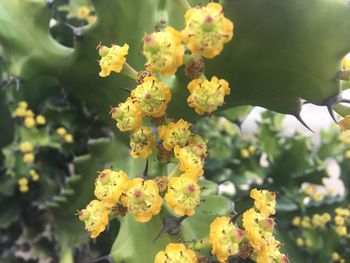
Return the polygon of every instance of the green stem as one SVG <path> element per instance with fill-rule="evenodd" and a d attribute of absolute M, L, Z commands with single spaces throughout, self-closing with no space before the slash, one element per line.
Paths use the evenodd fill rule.
<path fill-rule="evenodd" d="M 187 242 L 187 241 L 185 242 L 186 246 L 187 247 L 196 250 L 201 250 L 206 249 L 211 247 L 210 241 L 208 236 L 204 238 L 197 240 L 195 240 Z"/>
<path fill-rule="evenodd" d="M 191 7 L 187 0 L 173 0 L 173 2 L 179 6 L 186 11 L 191 8 Z"/>
<path fill-rule="evenodd" d="M 135 80 L 137 80 L 137 76 L 138 72 L 131 66 L 126 62 L 125 62 L 122 69 L 121 73 Z"/>
<path fill-rule="evenodd" d="M 179 168 L 180 168 L 180 164 L 178 164 L 174 169 L 168 176 L 168 180 L 169 179 L 173 177 L 179 176 L 182 172 Z"/>
<path fill-rule="evenodd" d="M 74 262 L 73 257 L 72 249 L 71 248 L 68 244 L 68 242 L 67 238 L 63 237 L 62 238 L 60 244 L 60 263 L 72 263 Z"/>

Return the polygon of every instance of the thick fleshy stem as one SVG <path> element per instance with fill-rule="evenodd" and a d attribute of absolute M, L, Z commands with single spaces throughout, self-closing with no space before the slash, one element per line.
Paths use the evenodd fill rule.
<path fill-rule="evenodd" d="M 138 72 L 131 66 L 126 62 L 125 62 L 121 71 L 121 73 L 133 79 L 133 80 L 137 80 L 137 76 Z"/>
<path fill-rule="evenodd" d="M 174 3 L 181 7 L 185 11 L 191 8 L 191 7 L 187 0 L 173 0 Z"/>
<path fill-rule="evenodd" d="M 186 244 L 186 247 L 196 250 L 201 250 L 206 249 L 211 247 L 210 241 L 208 236 L 204 238 L 198 240 L 186 241 L 183 242 Z"/>

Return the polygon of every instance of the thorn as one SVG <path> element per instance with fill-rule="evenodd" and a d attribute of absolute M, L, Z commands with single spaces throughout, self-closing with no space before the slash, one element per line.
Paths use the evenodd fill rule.
<path fill-rule="evenodd" d="M 131 93 L 132 90 L 129 89 L 125 87 L 122 87 L 121 89 L 129 93 Z"/>
<path fill-rule="evenodd" d="M 341 98 L 340 103 L 350 103 L 350 100 L 348 99 L 342 99 Z"/>
<path fill-rule="evenodd" d="M 312 132 L 314 133 L 314 132 L 305 122 L 302 118 L 299 113 L 295 115 L 294 115 L 297 120 L 306 128 Z"/>
<path fill-rule="evenodd" d="M 148 159 L 147 157 L 145 167 L 141 177 L 144 178 L 146 178 L 148 175 L 148 168 L 149 164 Z"/>
<path fill-rule="evenodd" d="M 163 226 L 159 233 L 156 236 L 153 241 L 153 243 L 159 239 L 160 237 L 166 233 L 167 233 L 170 235 L 176 235 L 180 232 L 181 228 L 181 224 L 183 220 L 187 218 L 188 216 L 175 217 L 170 215 L 167 215 L 163 220 Z"/>
<path fill-rule="evenodd" d="M 234 224 L 241 215 L 242 215 L 243 211 L 242 209 L 241 211 L 237 213 L 231 217 L 231 222 Z"/>
<path fill-rule="evenodd" d="M 329 105 L 326 105 L 328 111 L 331 117 L 335 123 L 337 123 L 336 116 L 335 118 L 334 112 L 332 106 L 332 104 L 327 104 Z"/>

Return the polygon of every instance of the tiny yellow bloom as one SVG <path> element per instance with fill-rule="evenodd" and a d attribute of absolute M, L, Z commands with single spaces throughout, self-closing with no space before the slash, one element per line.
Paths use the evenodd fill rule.
<path fill-rule="evenodd" d="M 35 119 L 32 117 L 27 117 L 24 119 L 24 123 L 25 127 L 30 128 L 34 127 L 35 125 Z"/>
<path fill-rule="evenodd" d="M 341 64 L 342 68 L 342 70 L 350 70 L 350 53 L 348 53 L 342 60 Z"/>
<path fill-rule="evenodd" d="M 254 154 L 256 150 L 255 146 L 254 145 L 250 145 L 248 148 L 248 150 L 250 154 Z"/>
<path fill-rule="evenodd" d="M 29 110 L 26 110 L 25 116 L 28 117 L 33 117 L 34 119 L 34 114 L 32 110 L 28 109 Z"/>
<path fill-rule="evenodd" d="M 22 153 L 26 153 L 31 152 L 33 151 L 33 147 L 32 143 L 28 141 L 23 141 L 25 142 L 20 143 L 19 148 Z"/>
<path fill-rule="evenodd" d="M 182 44 L 181 33 L 177 31 L 171 27 L 167 27 L 164 31 L 160 32 L 155 32 L 151 34 L 147 34 L 144 38 L 143 54 L 144 54 L 147 60 L 146 67 L 147 71 L 156 72 L 164 76 L 168 76 L 172 75 L 176 72 L 177 68 L 181 66 L 183 62 L 183 57 L 185 50 L 184 46 Z"/>
<path fill-rule="evenodd" d="M 39 125 L 45 125 L 46 124 L 46 120 L 44 116 L 42 115 L 37 115 L 36 118 L 36 124 Z"/>
<path fill-rule="evenodd" d="M 228 82 L 222 79 L 219 80 L 217 77 L 213 76 L 209 82 L 207 79 L 203 80 L 199 78 L 193 80 L 189 83 L 187 87 L 191 94 L 187 100 L 189 106 L 195 108 L 196 113 L 200 115 L 207 113 L 211 114 L 213 112 L 220 106 L 224 105 L 224 97 L 230 94 L 230 90 Z"/>
<path fill-rule="evenodd" d="M 205 140 L 200 136 L 192 133 L 189 139 L 189 145 L 188 145 L 193 153 L 200 157 L 203 161 L 207 156 L 207 145 Z"/>
<path fill-rule="evenodd" d="M 23 177 L 19 179 L 18 182 L 19 186 L 21 186 L 28 185 L 29 182 L 27 178 Z"/>
<path fill-rule="evenodd" d="M 29 191 L 29 189 L 28 185 L 20 185 L 19 188 L 20 192 L 24 192 L 22 193 L 27 192 Z"/>
<path fill-rule="evenodd" d="M 70 144 L 71 143 L 73 142 L 73 136 L 70 134 L 65 134 L 67 135 L 63 135 L 65 136 L 63 137 L 65 142 Z"/>
<path fill-rule="evenodd" d="M 39 174 L 33 169 L 32 168 L 29 172 L 29 174 L 31 177 L 33 181 L 38 181 L 39 179 Z"/>
<path fill-rule="evenodd" d="M 223 45 L 231 40 L 233 36 L 233 24 L 229 19 L 225 18 L 222 6 L 217 3 L 210 3 L 206 6 L 198 6 L 188 9 L 185 15 L 185 22 L 186 26 L 184 30 L 182 31 L 183 41 L 188 44 L 188 48 L 195 54 L 199 54 L 207 58 L 212 58 L 221 53 L 223 49 Z"/>
<path fill-rule="evenodd" d="M 24 177 L 22 179 L 21 177 L 18 181 L 18 184 L 20 192 L 28 192 L 29 190 L 28 183 L 28 179 Z"/>
<path fill-rule="evenodd" d="M 152 76 L 148 77 L 145 77 L 143 83 L 137 86 L 131 93 L 131 97 L 132 101 L 137 108 L 144 114 L 148 116 L 159 117 L 163 116 L 166 112 L 167 106 L 171 98 L 171 93 L 169 88 L 167 84 L 158 81 L 157 77 Z"/>
<path fill-rule="evenodd" d="M 67 134 L 67 132 L 65 128 L 63 127 L 59 127 L 61 128 L 56 129 L 56 133 L 60 136 L 62 137 Z"/>
<path fill-rule="evenodd" d="M 18 108 L 27 109 L 28 105 L 29 104 L 25 101 L 20 101 L 18 104 Z"/>
<path fill-rule="evenodd" d="M 274 215 L 276 211 L 275 212 L 276 200 L 276 193 L 272 192 L 270 192 L 267 190 L 261 190 L 253 189 L 252 191 L 251 189 L 250 197 L 254 199 L 254 205 L 263 215 L 267 216 Z"/>
<path fill-rule="evenodd" d="M 93 200 L 88 204 L 86 208 L 78 212 L 79 219 L 85 223 L 85 230 L 89 232 L 90 232 L 91 238 L 96 238 L 99 234 L 105 230 L 107 224 L 108 224 L 109 220 L 108 216 L 110 212 L 110 209 L 106 208 L 101 201 L 95 200 Z"/>
<path fill-rule="evenodd" d="M 101 200 L 103 205 L 107 207 L 111 207 L 114 205 L 116 205 L 125 188 L 128 181 L 128 175 L 121 170 L 119 171 L 114 171 L 110 169 L 104 169 L 98 176 L 95 182 L 95 188 L 94 193 L 97 199 Z"/>
<path fill-rule="evenodd" d="M 27 164 L 29 164 L 33 163 L 35 158 L 34 155 L 35 154 L 29 153 L 25 153 L 23 156 L 23 162 Z"/>
<path fill-rule="evenodd" d="M 147 222 L 151 220 L 152 216 L 156 215 L 160 212 L 162 204 L 162 199 L 159 194 L 159 190 L 157 185 L 154 180 L 145 180 L 141 178 L 136 178 L 127 183 L 126 189 L 127 189 L 121 199 L 124 206 L 128 208 L 128 212 L 134 215 L 136 221 L 141 222 Z"/>
<path fill-rule="evenodd" d="M 343 226 L 345 222 L 344 217 L 337 215 L 335 218 L 335 224 L 339 226 Z"/>
<path fill-rule="evenodd" d="M 345 226 L 337 226 L 336 229 L 337 234 L 341 237 L 343 237 L 347 236 L 348 232 L 347 231 L 347 227 Z"/>
<path fill-rule="evenodd" d="M 300 238 L 297 238 L 296 242 L 297 246 L 301 247 L 305 245 L 305 243 L 303 239 L 299 237 Z"/>
<path fill-rule="evenodd" d="M 185 174 L 180 175 L 182 176 L 177 177 L 173 177 L 169 179 L 168 184 L 168 190 L 165 196 L 165 199 L 168 207 L 174 211 L 178 216 L 185 216 L 183 215 L 191 216 L 195 214 L 195 209 L 200 202 L 200 195 L 201 191 L 199 186 L 195 180 Z"/>
<path fill-rule="evenodd" d="M 162 251 L 158 252 L 155 258 L 154 263 L 197 263 L 198 259 L 196 254 L 193 250 L 189 249 L 186 248 L 184 244 L 178 243 L 170 243 L 170 245 L 169 243 L 164 251 Z"/>
<path fill-rule="evenodd" d="M 140 127 L 141 125 L 142 118 L 142 114 L 135 105 L 132 101 L 130 97 L 123 103 L 121 103 L 116 107 L 112 108 L 110 112 L 111 116 L 111 118 L 115 119 L 117 122 L 116 126 L 119 130 L 124 132 L 127 131 L 131 131 L 136 129 Z"/>
<path fill-rule="evenodd" d="M 245 159 L 249 158 L 250 154 L 248 150 L 246 149 L 241 149 L 240 152 L 240 154 L 243 159 Z"/>
<path fill-rule="evenodd" d="M 342 257 L 338 254 L 340 253 L 334 252 L 331 254 L 331 258 L 333 262 L 335 261 L 339 261 L 341 258 Z"/>
<path fill-rule="evenodd" d="M 15 112 L 15 116 L 18 117 L 25 117 L 26 115 L 26 109 L 24 108 L 19 107 L 17 108 L 16 108 Z"/>
<path fill-rule="evenodd" d="M 81 19 L 85 19 L 89 16 L 90 12 L 90 11 L 89 7 L 85 6 L 81 6 L 77 11 L 77 17 Z"/>
<path fill-rule="evenodd" d="M 156 140 L 154 135 L 151 129 L 147 127 L 142 127 L 137 129 L 131 134 L 130 141 L 131 152 L 130 153 L 132 157 L 137 158 L 147 158 L 152 152 L 156 145 Z"/>
<path fill-rule="evenodd" d="M 225 216 L 221 216 L 223 217 L 218 217 L 211 223 L 210 227 L 210 231 L 209 238 L 212 245 L 212 253 L 217 257 L 220 262 L 227 262 L 228 257 L 236 255 L 239 251 L 239 243 L 243 240 L 244 236 L 244 231 L 234 225 L 231 221 L 231 219 Z"/>
<path fill-rule="evenodd" d="M 104 77 L 105 77 L 109 76 L 112 71 L 119 73 L 122 69 L 126 59 L 125 57 L 128 53 L 129 46 L 125 43 L 122 47 L 118 45 L 114 45 L 110 48 L 103 46 L 100 47 L 100 51 L 101 58 L 99 62 L 101 69 L 99 76 Z"/>
<path fill-rule="evenodd" d="M 178 146 L 175 146 L 174 151 L 175 157 L 179 160 L 180 164 L 180 170 L 184 172 L 193 179 L 197 181 L 204 173 L 204 159 L 203 159 L 192 151 L 190 146 L 186 146 L 182 148 Z"/>
<path fill-rule="evenodd" d="M 163 141 L 163 145 L 166 150 L 170 151 L 177 145 L 181 147 L 183 147 L 187 144 L 191 134 L 190 129 L 189 131 L 191 124 L 186 121 L 182 119 L 180 119 L 177 123 L 171 122 L 167 125 L 162 125 L 158 127 L 158 132 L 160 137 Z"/>
<path fill-rule="evenodd" d="M 350 130 L 350 115 L 346 115 L 342 120 L 338 122 L 338 124 L 340 128 L 341 131 L 343 132 L 349 130 Z"/>
<path fill-rule="evenodd" d="M 295 226 L 300 226 L 301 222 L 301 218 L 299 217 L 294 217 L 292 221 L 292 224 Z"/>

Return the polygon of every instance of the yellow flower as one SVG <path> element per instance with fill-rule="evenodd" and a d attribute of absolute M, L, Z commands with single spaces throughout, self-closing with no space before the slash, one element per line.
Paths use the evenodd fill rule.
<path fill-rule="evenodd" d="M 34 127 L 35 125 L 35 119 L 32 117 L 27 117 L 24 119 L 24 123 L 25 127 L 30 128 Z"/>
<path fill-rule="evenodd" d="M 36 123 L 39 125 L 45 125 L 46 124 L 46 120 L 44 116 L 40 115 L 37 115 L 36 118 Z"/>
<path fill-rule="evenodd" d="M 28 105 L 29 104 L 25 101 L 20 101 L 18 104 L 18 108 L 27 109 Z"/>
<path fill-rule="evenodd" d="M 311 222 L 311 218 L 307 216 L 303 217 L 303 218 L 301 222 L 301 226 L 302 228 L 306 228 L 308 229 L 312 227 Z"/>
<path fill-rule="evenodd" d="M 31 177 L 33 181 L 35 181 L 39 180 L 39 174 L 33 169 L 32 168 L 29 172 L 29 174 Z"/>
<path fill-rule="evenodd" d="M 347 150 L 345 153 L 345 157 L 348 159 L 350 159 L 350 150 Z"/>
<path fill-rule="evenodd" d="M 137 129 L 131 134 L 130 141 L 131 152 L 130 153 L 132 157 L 137 158 L 147 158 L 152 152 L 156 145 L 156 140 L 154 134 L 153 134 L 151 129 L 147 127 L 142 127 Z"/>
<path fill-rule="evenodd" d="M 56 129 L 56 133 L 60 136 L 62 137 L 67 134 L 67 132 L 65 128 L 63 127 L 59 127 L 61 128 Z"/>
<path fill-rule="evenodd" d="M 29 190 L 28 183 L 28 179 L 23 177 L 22 179 L 21 177 L 18 181 L 18 184 L 20 192 L 28 192 Z"/>
<path fill-rule="evenodd" d="M 28 109 L 29 110 L 26 110 L 25 116 L 28 117 L 34 117 L 34 115 L 33 111 Z"/>
<path fill-rule="evenodd" d="M 141 113 L 137 108 L 132 102 L 131 98 L 129 97 L 124 103 L 120 103 L 118 106 L 111 109 L 111 117 L 117 121 L 117 123 L 116 127 L 121 131 L 131 131 L 136 129 L 141 126 L 142 117 Z"/>
<path fill-rule="evenodd" d="M 335 261 L 339 261 L 341 258 L 341 256 L 336 252 L 334 252 L 331 254 L 331 258 L 333 262 Z"/>
<path fill-rule="evenodd" d="M 27 192 L 29 191 L 29 189 L 28 185 L 20 185 L 19 188 L 20 192 L 24 192 L 22 193 Z"/>
<path fill-rule="evenodd" d="M 18 182 L 19 186 L 21 186 L 28 185 L 29 182 L 27 178 L 23 177 L 19 179 Z"/>
<path fill-rule="evenodd" d="M 174 151 L 175 156 L 180 162 L 180 170 L 184 172 L 194 180 L 198 181 L 198 178 L 204 174 L 204 170 L 203 168 L 204 164 L 204 160 L 199 156 L 197 155 L 192 151 L 190 146 L 186 146 L 182 148 L 178 146 L 175 146 Z"/>
<path fill-rule="evenodd" d="M 188 145 L 193 153 L 200 157 L 203 161 L 207 156 L 207 145 L 205 140 L 200 136 L 192 133 L 189 139 L 189 145 Z"/>
<path fill-rule="evenodd" d="M 335 217 L 335 224 L 339 226 L 343 226 L 345 222 L 344 217 L 338 215 L 336 216 Z"/>
<path fill-rule="evenodd" d="M 297 246 L 301 247 L 305 245 L 305 243 L 303 239 L 299 237 L 300 238 L 297 238 L 296 242 Z"/>
<path fill-rule="evenodd" d="M 250 154 L 248 150 L 246 149 L 241 149 L 240 152 L 240 154 L 243 159 L 245 159 L 249 158 Z"/>
<path fill-rule="evenodd" d="M 348 232 L 347 234 L 347 227 L 345 226 L 337 226 L 336 229 L 337 234 L 341 237 L 343 237 L 347 236 Z"/>
<path fill-rule="evenodd" d="M 211 223 L 210 227 L 210 231 L 209 238 L 212 245 L 212 253 L 217 257 L 220 262 L 227 262 L 228 257 L 236 255 L 239 251 L 239 244 L 244 237 L 244 232 L 233 224 L 229 218 L 225 216 L 221 216 L 223 217 L 218 217 Z"/>
<path fill-rule="evenodd" d="M 294 217 L 292 221 L 292 224 L 295 226 L 300 226 L 301 222 L 301 218 L 299 217 Z"/>
<path fill-rule="evenodd" d="M 85 6 L 81 6 L 77 11 L 77 17 L 82 19 L 86 19 L 89 15 L 90 14 L 90 10 L 89 7 Z"/>
<path fill-rule="evenodd" d="M 26 153 L 31 152 L 33 151 L 33 147 L 32 143 L 28 141 L 26 141 L 22 142 L 19 146 L 19 148 L 22 153 Z"/>
<path fill-rule="evenodd" d="M 65 134 L 64 137 L 63 136 L 65 142 L 68 143 L 72 143 L 73 141 L 73 136 L 70 134 Z"/>
<path fill-rule="evenodd" d="M 89 232 L 90 232 L 91 238 L 96 238 L 99 234 L 105 230 L 107 224 L 108 224 L 109 220 L 108 216 L 110 212 L 110 210 L 104 206 L 102 202 L 97 200 L 93 200 L 88 204 L 86 208 L 80 211 L 79 210 L 78 216 L 79 214 L 79 219 L 85 223 L 85 230 Z"/>
<path fill-rule="evenodd" d="M 168 207 L 174 211 L 176 215 L 182 216 L 186 215 L 191 216 L 195 214 L 195 210 L 196 206 L 200 203 L 200 193 L 201 191 L 199 186 L 195 180 L 183 173 L 180 177 L 173 177 L 169 179 L 168 184 L 168 190 L 165 196 L 165 198 Z"/>
<path fill-rule="evenodd" d="M 18 117 L 25 117 L 26 115 L 26 109 L 24 108 L 19 107 L 17 108 L 16 108 L 15 112 L 15 116 Z"/>
<path fill-rule="evenodd" d="M 127 189 L 121 199 L 124 206 L 128 208 L 128 212 L 134 215 L 136 221 L 141 222 L 147 222 L 151 220 L 152 216 L 156 215 L 160 212 L 162 204 L 162 198 L 160 197 L 158 188 L 156 182 L 152 180 L 145 180 L 141 178 L 136 178 L 127 183 Z"/>
<path fill-rule="evenodd" d="M 350 130 L 350 115 L 346 115 L 342 120 L 338 122 L 338 124 L 340 128 L 341 131 L 343 132 L 349 130 Z"/>
<path fill-rule="evenodd" d="M 139 110 L 143 113 L 148 116 L 159 117 L 163 116 L 166 112 L 167 106 L 171 98 L 171 93 L 169 87 L 165 83 L 159 82 L 156 77 L 152 76 L 148 77 L 145 77 L 143 83 L 137 86 L 131 93 L 131 97 L 132 101 Z"/>
<path fill-rule="evenodd" d="M 184 46 L 182 44 L 181 34 L 177 31 L 171 27 L 167 27 L 164 31 L 160 32 L 155 32 L 151 34 L 146 35 L 144 38 L 143 54 L 144 54 L 147 60 L 146 69 L 149 71 L 156 72 L 164 76 L 169 76 L 174 74 L 179 66 L 181 66 L 183 62 L 183 57 L 185 50 Z"/>
<path fill-rule="evenodd" d="M 104 77 L 109 76 L 112 71 L 119 73 L 122 69 L 126 59 L 125 57 L 128 53 L 129 46 L 125 43 L 122 47 L 118 45 L 114 45 L 110 48 L 103 46 L 100 47 L 99 52 L 101 56 L 99 63 L 101 70 L 99 74 L 99 76 Z"/>
<path fill-rule="evenodd" d="M 195 252 L 191 249 L 187 249 L 184 244 L 178 243 L 169 243 L 166 248 L 165 251 L 161 251 L 157 253 L 154 263 L 197 263 L 198 259 Z"/>
<path fill-rule="evenodd" d="M 341 65 L 343 70 L 350 70 L 350 53 L 348 53 L 342 60 Z"/>
<path fill-rule="evenodd" d="M 110 169 L 104 169 L 98 176 L 95 182 L 95 188 L 94 193 L 97 199 L 101 200 L 103 205 L 107 207 L 111 207 L 114 205 L 116 205 L 122 193 L 125 188 L 128 181 L 128 177 L 122 170 L 118 171 L 113 171 Z"/>
<path fill-rule="evenodd" d="M 197 6 L 188 10 L 185 15 L 185 22 L 186 26 L 184 30 L 182 31 L 183 41 L 188 44 L 188 48 L 195 54 L 199 54 L 207 58 L 212 58 L 219 54 L 223 49 L 223 45 L 231 40 L 233 36 L 233 24 L 231 21 L 224 17 L 223 7 L 217 3 L 210 3 L 206 6 Z"/>
<path fill-rule="evenodd" d="M 210 114 L 218 108 L 218 106 L 222 106 L 224 103 L 224 96 L 230 94 L 230 90 L 228 82 L 222 79 L 219 80 L 217 77 L 213 76 L 209 82 L 207 79 L 203 80 L 198 78 L 193 80 L 189 83 L 187 87 L 191 94 L 187 100 L 189 106 L 195 108 L 196 114 L 203 115 L 205 112 Z"/>
<path fill-rule="evenodd" d="M 191 134 L 190 129 L 189 131 L 191 124 L 186 121 L 182 119 L 180 119 L 177 123 L 171 122 L 167 125 L 162 125 L 158 127 L 158 132 L 160 137 L 163 141 L 163 145 L 166 150 L 170 151 L 177 145 L 181 147 L 184 147 L 187 143 L 189 139 Z"/>
<path fill-rule="evenodd" d="M 267 216 L 274 215 L 276 211 L 275 212 L 276 200 L 276 195 L 274 192 L 270 192 L 266 190 L 261 190 L 253 189 L 250 194 L 250 197 L 254 199 L 254 205 L 263 215 Z"/>
<path fill-rule="evenodd" d="M 345 208 L 344 208 L 339 207 L 335 209 L 335 213 L 338 215 L 343 216 L 345 217 L 350 216 L 350 210 Z"/>
<path fill-rule="evenodd" d="M 248 150 L 250 154 L 254 154 L 256 150 L 255 146 L 254 145 L 250 145 L 248 148 Z"/>
<path fill-rule="evenodd" d="M 23 156 L 23 162 L 27 164 L 30 164 L 34 162 L 34 158 L 35 159 L 33 154 L 31 153 L 25 153 Z"/>
<path fill-rule="evenodd" d="M 350 130 L 347 130 L 339 134 L 338 138 L 342 143 L 346 144 L 350 144 Z"/>

